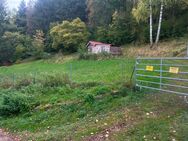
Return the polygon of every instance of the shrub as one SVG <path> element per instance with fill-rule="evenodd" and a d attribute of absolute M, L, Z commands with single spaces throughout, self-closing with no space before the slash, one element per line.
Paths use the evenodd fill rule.
<path fill-rule="evenodd" d="M 110 53 L 104 52 L 98 54 L 94 54 L 86 52 L 85 53 L 83 52 L 79 52 L 79 59 L 82 60 L 99 60 L 103 59 L 101 60 L 108 59 L 109 59 L 113 57 Z"/>
<path fill-rule="evenodd" d="M 0 87 L 4 89 L 8 89 L 12 87 L 13 87 L 14 84 L 12 83 L 14 82 L 9 79 L 4 79 L 2 83 L 1 81 Z"/>
<path fill-rule="evenodd" d="M 106 86 L 99 86 L 94 90 L 94 94 L 95 93 L 98 95 L 106 94 L 111 92 L 111 90 Z"/>
<path fill-rule="evenodd" d="M 69 75 L 63 74 L 64 75 L 57 73 L 53 74 L 50 74 L 44 75 L 42 79 L 41 78 L 41 82 L 42 86 L 47 87 L 56 87 L 68 84 L 71 84 L 71 81 L 68 76 Z"/>
<path fill-rule="evenodd" d="M 80 110 L 78 114 L 78 118 L 84 118 L 86 116 L 88 112 L 87 111 L 83 109 L 84 110 Z"/>
<path fill-rule="evenodd" d="M 44 52 L 41 57 L 43 59 L 49 59 L 53 56 L 49 53 Z"/>
<path fill-rule="evenodd" d="M 82 88 L 89 88 L 94 87 L 102 84 L 98 82 L 83 82 L 85 83 L 81 83 L 80 86 Z"/>
<path fill-rule="evenodd" d="M 79 59 L 82 60 L 97 60 L 98 59 L 97 54 L 93 54 L 89 53 L 85 52 L 87 53 L 79 53 Z"/>
<path fill-rule="evenodd" d="M 2 98 L 2 104 L 0 106 L 0 115 L 5 116 L 15 115 L 25 112 L 29 111 L 31 107 L 28 97 L 21 95 L 23 94 L 17 93 L 14 93 L 12 94 L 3 95 Z"/>
<path fill-rule="evenodd" d="M 33 80 L 28 78 L 23 78 L 25 79 L 18 80 L 16 83 L 15 88 L 20 89 L 20 88 L 28 86 L 32 84 L 33 82 Z"/>
<path fill-rule="evenodd" d="M 93 95 L 89 94 L 88 95 L 84 97 L 85 104 L 86 103 L 93 104 L 95 101 L 95 99 Z"/>
<path fill-rule="evenodd" d="M 130 91 L 131 90 L 126 87 L 123 87 L 119 89 L 120 90 L 113 93 L 111 94 L 116 97 L 122 96 L 123 97 L 129 96 L 128 95 Z"/>

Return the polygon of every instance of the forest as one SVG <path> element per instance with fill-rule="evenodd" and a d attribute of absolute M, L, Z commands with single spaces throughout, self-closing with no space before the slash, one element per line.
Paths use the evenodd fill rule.
<path fill-rule="evenodd" d="M 89 40 L 94 40 L 112 44 L 118 46 L 129 44 L 137 44 L 150 43 L 150 47 L 156 49 L 159 40 L 164 40 L 170 38 L 182 37 L 188 33 L 188 0 L 54 0 L 30 0 L 27 3 L 23 0 L 21 2 L 17 10 L 12 11 L 8 10 L 6 0 L 0 0 L 0 65 L 7 65 L 32 57 L 38 59 L 45 58 L 52 54 L 60 52 L 67 53 L 74 53 L 86 49 L 85 46 Z"/>

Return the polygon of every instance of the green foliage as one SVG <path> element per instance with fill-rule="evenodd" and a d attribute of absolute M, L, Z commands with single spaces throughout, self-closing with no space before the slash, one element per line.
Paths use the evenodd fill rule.
<path fill-rule="evenodd" d="M 0 32 L 0 38 L 3 34 L 5 29 L 4 30 L 5 25 L 7 22 L 6 18 L 7 14 L 6 7 L 6 1 L 5 0 L 1 0 L 0 3 L 0 27 L 1 25 Z"/>
<path fill-rule="evenodd" d="M 71 82 L 68 76 L 65 74 L 55 73 L 57 74 L 45 74 L 41 80 L 40 80 L 43 87 L 55 87 L 62 86 L 64 85 L 71 84 Z"/>
<path fill-rule="evenodd" d="M 15 48 L 11 46 L 10 42 L 8 42 L 8 40 L 1 39 L 0 46 L 0 62 L 1 66 L 2 64 L 6 65 L 7 63 L 7 65 L 12 63 L 13 61 L 14 63 L 14 58 Z"/>
<path fill-rule="evenodd" d="M 25 34 L 27 29 L 27 14 L 26 16 L 27 9 L 26 4 L 24 0 L 22 0 L 20 4 L 19 9 L 16 16 L 16 22 L 15 22 L 20 31 Z"/>
<path fill-rule="evenodd" d="M 72 20 L 78 17 L 82 20 L 85 21 L 86 21 L 87 17 L 86 10 L 86 5 L 85 0 L 56 0 L 54 3 L 54 0 L 37 0 L 34 6 L 33 14 L 33 19 L 34 29 L 42 29 L 46 34 L 49 29 L 50 23 L 52 23 L 67 20 Z"/>
<path fill-rule="evenodd" d="M 73 78 L 77 76 L 77 83 L 71 85 L 57 81 L 57 86 L 51 85 L 45 85 L 39 84 L 41 79 L 46 79 L 46 77 L 40 74 L 37 77 L 37 83 L 16 89 L 12 89 L 6 90 L 0 89 L 0 107 L 5 115 L 0 117 L 0 127 L 6 129 L 10 129 L 10 132 L 23 133 L 28 132 L 27 136 L 23 136 L 25 140 L 61 140 L 63 139 L 82 140 L 91 136 L 91 133 L 103 133 L 105 129 L 114 129 L 114 127 L 118 127 L 119 131 L 109 135 L 112 140 L 134 140 L 138 140 L 145 135 L 150 140 L 152 140 L 154 136 L 161 141 L 163 138 L 170 139 L 166 136 L 174 134 L 168 131 L 175 125 L 179 127 L 174 129 L 176 129 L 178 136 L 175 134 L 178 140 L 186 139 L 187 128 L 186 127 L 187 115 L 180 123 L 176 121 L 176 117 L 179 117 L 182 113 L 187 111 L 187 108 L 178 97 L 171 95 L 144 95 L 140 92 L 131 91 L 130 84 L 119 83 L 121 77 L 119 69 L 120 62 L 125 62 L 125 60 L 116 59 L 112 60 L 90 61 L 79 61 L 75 60 L 62 64 L 46 63 L 43 61 L 39 61 L 21 64 L 10 67 L 4 70 L 1 69 L 0 72 L 6 75 L 12 72 L 19 74 L 21 70 L 27 73 L 40 68 L 39 72 L 46 71 L 51 74 L 51 70 L 59 71 L 61 75 L 70 63 L 73 65 Z M 124 75 L 131 76 L 132 68 L 127 68 L 134 65 L 135 59 L 127 63 L 126 71 Z M 4 96 L 8 96 L 7 104 L 3 104 Z M 7 105 L 13 105 L 9 111 L 12 111 L 7 114 Z M 56 83 L 56 78 L 51 79 L 51 81 Z M 161 107 L 167 111 L 165 112 L 161 111 Z M 132 128 L 127 128 L 127 125 L 131 125 Z M 108 79 L 108 84 L 103 81 Z M 145 115 L 147 111 L 150 115 L 149 116 Z M 20 107 L 19 110 L 12 107 Z M 76 128 L 76 134 L 72 133 Z M 43 135 L 48 132 L 48 136 Z M 23 112 L 13 112 L 15 111 L 21 111 Z M 58 74 L 56 77 L 61 77 Z M 12 115 L 10 117 L 6 115 Z"/>
<path fill-rule="evenodd" d="M 80 53 L 79 55 L 79 59 L 82 60 L 97 60 L 97 54 L 85 53 Z"/>
<path fill-rule="evenodd" d="M 109 0 L 103 0 L 101 3 L 101 0 L 87 0 L 87 9 L 88 13 L 89 25 L 93 27 L 101 26 L 110 24 L 112 15 L 114 8 L 112 4 L 111 4 Z"/>
<path fill-rule="evenodd" d="M 92 104 L 95 102 L 95 99 L 93 95 L 89 94 L 84 97 L 84 101 L 87 103 Z"/>
<path fill-rule="evenodd" d="M 2 116 L 6 116 L 17 115 L 24 112 L 28 112 L 29 111 L 31 107 L 29 98 L 20 93 L 14 93 L 10 92 L 12 93 L 1 94 L 3 100 L 1 104 L 0 102 L 0 115 Z"/>
<path fill-rule="evenodd" d="M 102 85 L 100 86 L 98 86 L 98 87 L 94 89 L 94 93 L 98 95 L 108 94 L 112 92 L 111 91 L 108 86 L 103 85 L 105 86 Z"/>
<path fill-rule="evenodd" d="M 17 89 L 19 89 L 23 87 L 30 86 L 32 83 L 33 85 L 33 78 L 23 78 L 22 80 L 22 78 L 15 83 L 17 84 L 13 84 L 16 86 L 13 86 Z"/>
<path fill-rule="evenodd" d="M 149 12 L 147 4 L 148 5 L 149 5 L 149 1 L 147 0 L 140 0 L 138 3 L 136 8 L 134 7 L 132 11 L 132 13 L 135 18 L 137 22 L 143 21 L 147 21 L 147 20 L 149 16 Z"/>
<path fill-rule="evenodd" d="M 0 59 L 1 61 L 1 63 L 8 62 L 13 62 L 17 60 L 18 59 L 23 59 L 29 57 L 27 56 L 32 56 L 33 49 L 32 46 L 32 40 L 29 36 L 21 34 L 18 32 L 5 32 L 1 40 L 3 41 L 0 44 L 0 49 L 2 49 L 2 53 L 1 54 L 2 58 Z M 4 53 L 3 49 L 7 50 L 8 53 Z"/>
<path fill-rule="evenodd" d="M 79 55 L 79 59 L 82 60 L 103 60 L 113 58 L 113 57 L 110 53 L 104 52 L 97 54 L 90 53 L 86 52 L 80 52 Z"/>
<path fill-rule="evenodd" d="M 63 23 L 58 25 L 54 27 L 50 30 L 50 34 L 53 40 L 53 48 L 59 48 L 62 44 L 64 48 L 64 49 L 72 52 L 76 51 L 80 48 L 82 48 L 82 45 L 85 44 L 86 44 L 89 33 L 88 34 L 87 28 L 84 22 L 83 22 L 78 18 L 71 22 L 67 21 L 63 21 Z"/>
<path fill-rule="evenodd" d="M 42 58 L 44 51 L 44 46 L 45 48 L 44 42 L 45 40 L 43 31 L 39 30 L 37 30 L 35 36 L 34 34 L 34 39 L 32 44 L 33 44 L 34 49 L 35 47 L 35 56 L 38 58 Z"/>
<path fill-rule="evenodd" d="M 149 28 L 148 24 L 149 12 L 149 1 L 147 0 L 134 1 L 122 0 L 98 0 L 56 0 L 56 3 L 52 0 L 38 0 L 35 2 L 29 1 L 27 6 L 23 0 L 22 0 L 16 14 L 8 14 L 6 7 L 6 0 L 1 0 L 0 3 L 0 59 L 0 63 L 5 65 L 13 62 L 31 57 L 38 59 L 44 58 L 48 58 L 48 55 L 44 52 L 52 53 L 61 51 L 68 52 L 77 52 L 81 47 L 84 51 L 88 39 L 101 41 L 107 43 L 119 46 L 129 43 L 145 43 L 149 42 Z M 178 1 L 174 0 L 164 0 L 165 5 L 161 30 L 160 39 L 184 36 L 188 31 L 188 24 L 185 19 L 188 17 L 188 6 L 186 0 L 182 0 Z M 158 24 L 158 19 L 161 1 L 152 0 L 153 16 L 153 36 L 156 36 Z M 90 55 L 81 53 L 81 58 L 85 58 L 88 59 Z M 95 55 L 90 58 L 96 59 Z M 57 24 L 62 21 L 63 23 Z"/>

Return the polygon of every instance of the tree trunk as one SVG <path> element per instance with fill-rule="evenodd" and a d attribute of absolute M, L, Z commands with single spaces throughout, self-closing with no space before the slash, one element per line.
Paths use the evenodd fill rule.
<path fill-rule="evenodd" d="M 163 0 L 161 0 L 161 5 L 160 14 L 159 21 L 157 34 L 155 43 L 157 47 L 159 40 L 161 28 L 161 26 L 163 15 L 164 4 Z"/>
<path fill-rule="evenodd" d="M 153 22 L 152 9 L 152 0 L 149 1 L 150 10 L 149 8 L 150 18 L 150 48 L 154 47 L 153 46 Z"/>

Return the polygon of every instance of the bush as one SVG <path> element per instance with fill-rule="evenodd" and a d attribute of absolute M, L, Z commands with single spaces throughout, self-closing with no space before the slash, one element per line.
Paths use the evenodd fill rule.
<path fill-rule="evenodd" d="M 14 94 L 3 95 L 2 100 L 3 98 L 2 103 L 0 106 L 0 115 L 3 116 L 17 115 L 18 114 L 29 111 L 31 107 L 28 97 L 21 95 L 23 94 L 17 93 L 12 93 Z"/>
<path fill-rule="evenodd" d="M 18 80 L 16 83 L 15 88 L 20 89 L 20 88 L 28 86 L 32 84 L 33 82 L 32 78 L 28 79 L 30 78 L 23 78 L 25 79 Z"/>
<path fill-rule="evenodd" d="M 85 53 L 79 53 L 79 59 L 82 60 L 97 60 L 97 54 Z"/>
<path fill-rule="evenodd" d="M 99 60 L 103 59 L 101 60 L 105 59 L 109 59 L 113 57 L 110 53 L 104 52 L 98 54 L 94 54 L 85 52 L 86 53 L 81 52 L 80 54 L 79 52 L 79 59 L 82 60 Z"/>
<path fill-rule="evenodd" d="M 4 79 L 3 82 L 0 83 L 0 88 L 7 89 L 11 88 L 11 86 L 12 88 L 14 84 L 12 83 L 14 82 L 9 79 Z"/>
<path fill-rule="evenodd" d="M 68 76 L 69 75 L 63 74 L 64 75 L 57 73 L 53 74 L 50 74 L 44 75 L 42 79 L 41 78 L 41 83 L 43 87 L 56 87 L 68 84 L 71 84 L 71 81 Z"/>
<path fill-rule="evenodd" d="M 128 89 L 127 87 L 123 87 L 119 89 L 120 90 L 113 93 L 111 94 L 115 97 L 119 97 L 120 96 L 125 97 L 129 95 L 130 89 Z"/>
<path fill-rule="evenodd" d="M 78 85 L 82 88 L 90 88 L 95 87 L 99 85 L 101 85 L 101 83 L 97 82 L 84 82 Z"/>
<path fill-rule="evenodd" d="M 110 88 L 106 86 L 101 86 L 97 87 L 94 91 L 94 93 L 98 94 L 96 95 L 101 95 L 106 94 L 111 92 Z"/>
<path fill-rule="evenodd" d="M 85 104 L 86 103 L 93 104 L 95 101 L 95 99 L 93 95 L 89 94 L 88 95 L 84 97 Z"/>

